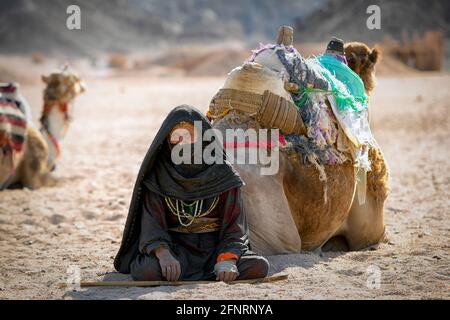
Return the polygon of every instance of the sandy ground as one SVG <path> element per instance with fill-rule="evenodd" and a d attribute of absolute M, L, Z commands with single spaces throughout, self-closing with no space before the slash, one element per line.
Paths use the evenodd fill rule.
<path fill-rule="evenodd" d="M 271 284 L 229 286 L 223 283 L 177 287 L 139 288 L 92 288 L 70 293 L 58 288 L 58 283 L 66 281 L 68 267 L 79 267 L 83 280 L 124 278 L 113 272 L 112 260 L 118 248 L 135 177 L 143 156 L 162 121 L 171 108 L 183 103 L 192 104 L 205 111 L 211 97 L 223 82 L 222 78 L 138 78 L 87 78 L 88 91 L 76 101 L 75 119 L 62 145 L 63 153 L 55 174 L 60 178 L 57 187 L 35 190 L 8 190 L 0 193 L 0 299 L 204 299 L 208 298 L 239 299 L 352 299 L 357 298 L 374 299 L 450 298 L 449 236 L 450 232 L 450 91 L 450 75 L 427 74 L 416 77 L 381 78 L 372 99 L 373 129 L 389 163 L 391 175 L 391 192 L 386 205 L 386 220 L 389 242 L 380 245 L 378 249 L 344 253 L 304 253 L 270 257 L 271 274 L 283 272 L 289 274 L 289 280 Z M 22 90 L 33 106 L 34 119 L 38 118 L 42 100 L 41 85 L 23 85 Z M 380 286 L 368 286 L 367 281 L 372 279 L 378 269 L 380 273 Z"/>

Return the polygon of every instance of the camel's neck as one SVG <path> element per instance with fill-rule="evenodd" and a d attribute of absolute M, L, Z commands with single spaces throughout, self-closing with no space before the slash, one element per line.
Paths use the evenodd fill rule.
<path fill-rule="evenodd" d="M 41 132 L 47 144 L 49 153 L 48 160 L 48 168 L 50 169 L 54 168 L 56 161 L 61 153 L 60 146 L 60 142 L 64 137 L 66 133 L 69 123 L 69 118 L 68 109 L 65 105 L 61 106 L 57 103 L 52 104 L 54 105 L 47 104 L 45 105 L 43 114 L 41 118 Z"/>

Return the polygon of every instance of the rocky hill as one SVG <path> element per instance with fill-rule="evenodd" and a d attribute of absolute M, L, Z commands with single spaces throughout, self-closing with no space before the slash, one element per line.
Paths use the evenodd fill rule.
<path fill-rule="evenodd" d="M 400 40 L 404 34 L 411 36 L 431 30 L 441 30 L 448 39 L 450 35 L 450 0 L 413 0 L 409 1 L 401 0 L 330 0 L 324 6 L 307 16 L 298 18 L 296 25 L 297 40 L 306 41 L 327 41 L 331 35 L 336 35 L 347 41 L 356 40 L 370 42 L 382 41 L 387 36 Z M 369 30 L 365 24 L 369 16 L 366 12 L 369 5 L 378 5 L 381 10 L 381 29 Z"/>
<path fill-rule="evenodd" d="M 257 40 L 272 39 L 279 25 L 284 24 L 293 24 L 296 18 L 309 14 L 318 8 L 325 0 L 311 2 L 306 0 L 282 0 L 278 1 L 268 0 L 186 0 L 182 1 L 170 0 L 38 0 L 1 0 L 0 5 L 0 40 L 0 53 L 29 53 L 33 52 L 73 54 L 93 54 L 104 51 L 117 51 L 126 52 L 138 49 L 147 49 L 177 43 L 206 42 L 210 43 L 231 40 L 236 41 L 253 39 Z M 66 25 L 66 8 L 72 4 L 80 5 L 81 11 L 81 30 L 67 30 Z"/>

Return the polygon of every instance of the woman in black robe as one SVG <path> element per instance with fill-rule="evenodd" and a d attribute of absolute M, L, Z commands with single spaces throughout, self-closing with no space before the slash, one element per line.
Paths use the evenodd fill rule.
<path fill-rule="evenodd" d="M 131 273 L 134 280 L 212 280 L 231 281 L 237 279 L 264 278 L 267 274 L 269 266 L 267 260 L 249 250 L 248 228 L 242 203 L 240 187 L 244 185 L 242 180 L 227 160 L 223 148 L 219 148 L 222 163 L 207 164 L 203 161 L 199 164 L 174 164 L 171 157 L 172 148 L 180 141 L 172 141 L 174 128 L 193 128 L 194 121 L 201 121 L 202 133 L 193 141 L 191 150 L 195 150 L 194 143 L 200 143 L 202 150 L 205 146 L 201 139 L 205 130 L 212 128 L 210 122 L 197 110 L 188 106 L 179 106 L 170 113 L 159 130 L 144 159 L 136 181 L 121 245 L 114 262 L 115 268 L 121 273 Z"/>

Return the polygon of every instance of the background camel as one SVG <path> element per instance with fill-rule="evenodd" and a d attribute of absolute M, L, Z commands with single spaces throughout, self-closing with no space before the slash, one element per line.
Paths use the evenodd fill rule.
<path fill-rule="evenodd" d="M 373 168 L 367 176 L 367 190 L 365 204 L 359 205 L 356 195 L 356 179 L 357 171 L 351 161 L 333 165 L 324 165 L 326 180 L 322 179 L 317 169 L 313 165 L 304 164 L 295 157 L 289 156 L 285 152 L 280 153 L 280 168 L 278 174 L 271 176 L 263 176 L 259 174 L 259 166 L 240 164 L 235 165 L 246 183 L 243 193 L 251 235 L 252 249 L 261 254 L 268 255 L 320 248 L 326 244 L 325 249 L 346 249 L 355 250 L 378 243 L 384 236 L 384 202 L 387 196 L 387 170 L 381 151 L 372 148 L 368 154 Z M 250 116 L 233 110 L 213 123 L 221 131 L 231 128 L 258 128 L 259 124 Z M 369 50 L 367 62 L 357 61 L 364 66 L 354 70 L 364 76 L 364 83 L 370 84 L 367 93 L 371 91 L 375 82 L 374 69 L 378 55 L 377 51 Z M 274 90 L 271 81 L 261 81 L 257 84 L 253 83 L 249 89 L 244 83 L 240 83 L 240 90 L 262 93 L 266 90 Z M 351 55 L 363 44 L 354 45 L 346 51 Z M 286 92 L 275 92 L 284 97 Z M 270 63 L 272 69 L 276 64 Z M 238 71 L 234 70 L 229 77 Z"/>
<path fill-rule="evenodd" d="M 16 152 L 12 150 L 0 154 L 0 187 L 4 188 L 10 185 L 16 184 L 33 189 L 38 188 L 43 185 L 55 183 L 55 179 L 49 174 L 55 167 L 55 163 L 60 153 L 59 141 L 63 138 L 69 125 L 71 116 L 70 115 L 73 102 L 76 96 L 82 93 L 85 89 L 77 75 L 66 71 L 59 73 L 53 73 L 48 76 L 43 76 L 42 79 L 46 85 L 44 92 L 44 105 L 40 120 L 41 126 L 40 130 L 37 130 L 30 118 L 26 119 L 26 127 L 24 144 L 22 152 Z M 11 136 L 11 127 L 7 127 L 2 132 L 4 136 Z M 13 96 L 10 102 L 20 104 L 21 100 L 15 100 Z M 9 148 L 5 144 L 3 148 Z"/>

